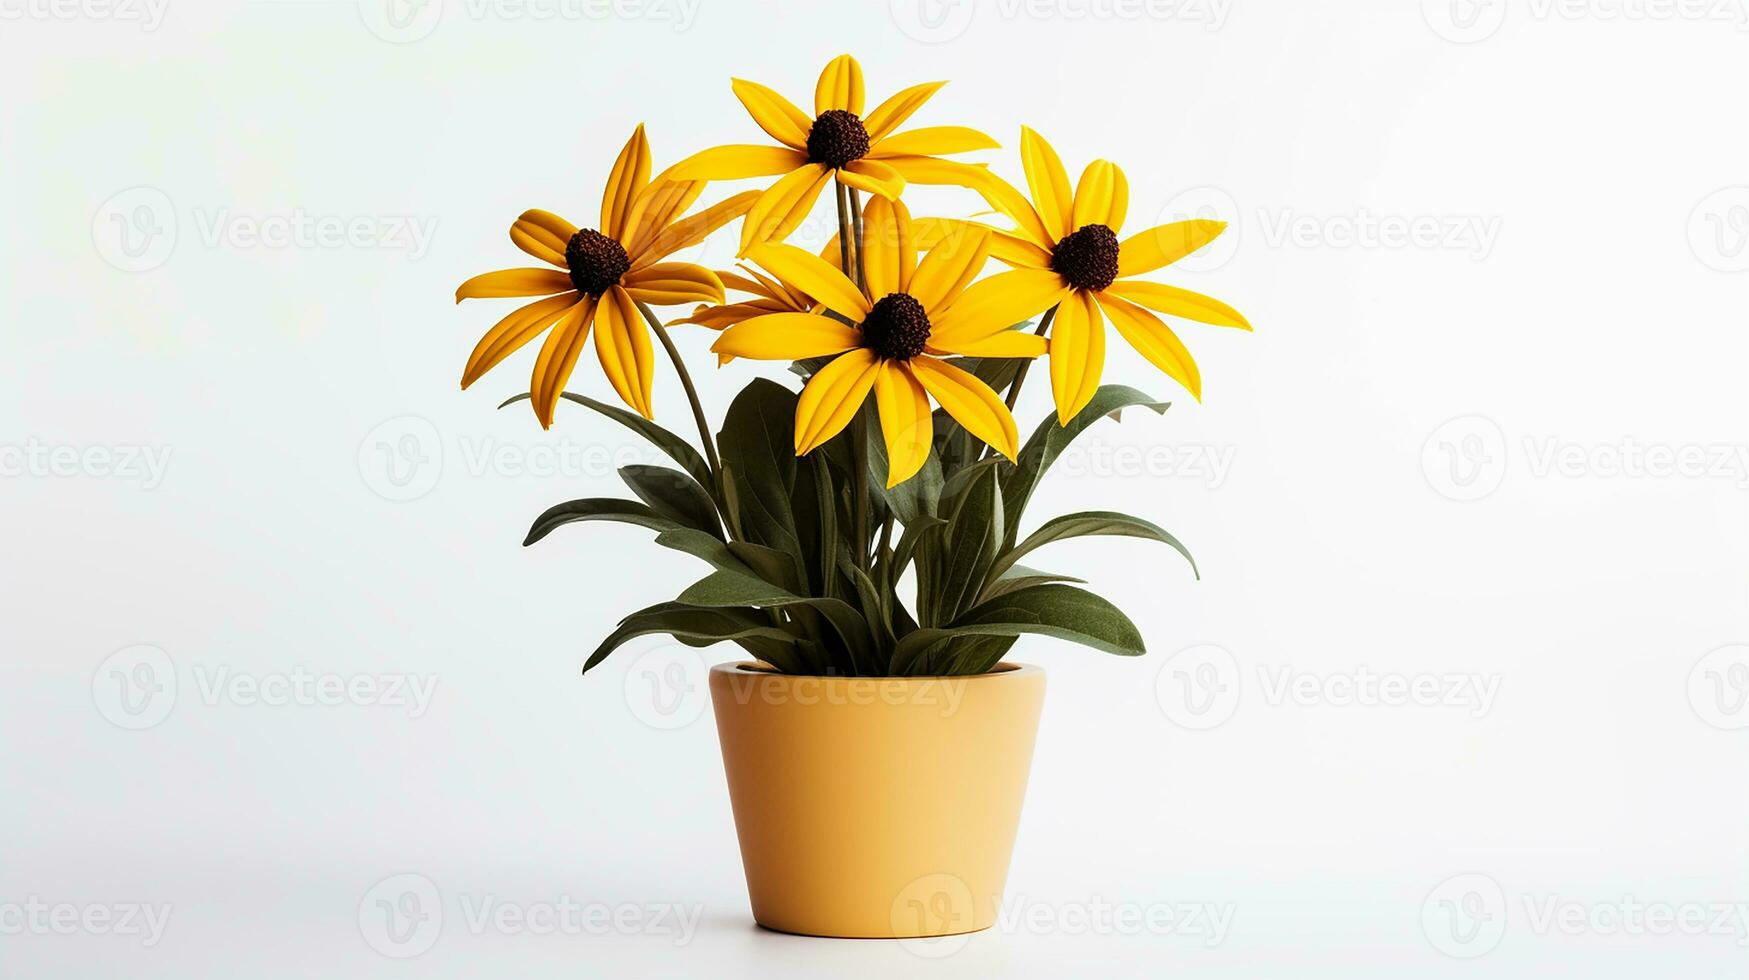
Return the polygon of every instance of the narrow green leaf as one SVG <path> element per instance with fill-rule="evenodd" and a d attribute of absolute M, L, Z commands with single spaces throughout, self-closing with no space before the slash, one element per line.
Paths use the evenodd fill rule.
<path fill-rule="evenodd" d="M 690 645 L 704 646 L 723 641 L 750 639 L 764 641 L 759 645 L 769 654 L 794 647 L 794 638 L 772 626 L 765 615 L 755 610 L 730 608 L 700 608 L 677 602 L 668 602 L 651 606 L 630 615 L 600 644 L 587 660 L 583 668 L 585 675 L 626 642 L 642 635 L 666 634 Z M 781 670 L 786 669 L 783 663 L 767 660 Z M 792 661 L 788 668 L 793 670 L 797 665 Z"/>
<path fill-rule="evenodd" d="M 650 420 L 622 408 L 569 392 L 562 392 L 561 398 L 583 405 L 629 428 L 643 436 L 685 470 L 704 487 L 709 488 L 714 484 L 707 462 L 703 456 L 684 439 Z M 530 398 L 529 393 L 523 393 L 507 400 L 498 407 L 503 408 Z"/>
<path fill-rule="evenodd" d="M 1120 385 L 1105 385 L 1100 387 L 1088 405 L 1065 425 L 1060 425 L 1054 413 L 1044 419 L 1021 449 L 1014 471 L 1005 477 L 1004 496 L 1006 527 L 1005 542 L 1011 544 L 1016 540 L 1020 521 L 1026 506 L 1044 474 L 1074 439 L 1100 419 L 1129 407 L 1144 407 L 1158 414 L 1164 413 L 1170 403 L 1160 402 L 1135 389 Z"/>
<path fill-rule="evenodd" d="M 618 473 L 630 489 L 654 511 L 681 524 L 722 538 L 721 526 L 715 503 L 705 488 L 684 471 L 660 466 L 633 464 L 621 468 Z"/>
<path fill-rule="evenodd" d="M 1091 511 L 1060 516 L 1045 523 L 1018 545 L 1004 553 L 992 567 L 992 574 L 999 576 L 1026 554 L 1048 543 L 1075 537 L 1096 536 L 1120 536 L 1140 538 L 1161 542 L 1175 549 L 1190 562 L 1194 574 L 1201 578 L 1191 554 L 1175 537 L 1157 525 L 1144 519 L 1116 512 Z"/>
<path fill-rule="evenodd" d="M 832 625 L 852 665 L 864 672 L 875 670 L 874 644 L 868 623 L 856 609 L 841 599 L 798 596 L 750 574 L 719 570 L 694 583 L 681 594 L 678 601 L 692 606 L 779 608 L 799 606 L 814 610 Z"/>
<path fill-rule="evenodd" d="M 894 660 L 907 673 L 922 652 L 937 642 L 963 637 L 994 636 L 1012 637 L 1033 634 L 1058 638 L 1117 655 L 1138 656 L 1146 652 L 1141 635 L 1132 622 L 1111 603 L 1091 593 L 1068 585 L 1048 584 L 1025 588 L 974 607 L 948 627 L 919 629 L 900 640 Z"/>
<path fill-rule="evenodd" d="M 958 496 L 941 539 L 940 563 L 931 562 L 930 582 L 919 582 L 919 590 L 927 599 L 925 625 L 938 625 L 952 621 L 976 601 L 1002 545 L 1003 523 L 1001 490 L 995 468 L 981 466 L 972 471 L 975 475 L 966 490 Z"/>
<path fill-rule="evenodd" d="M 1086 584 L 1084 579 L 1039 570 L 1016 564 L 994 574 L 988 583 L 979 601 L 983 602 L 1034 585 L 1056 583 Z"/>

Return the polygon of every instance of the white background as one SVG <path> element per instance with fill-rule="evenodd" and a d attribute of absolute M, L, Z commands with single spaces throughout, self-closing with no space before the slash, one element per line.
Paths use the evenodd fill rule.
<path fill-rule="evenodd" d="M 0 0 L 0 268 L 6 325 L 0 332 L 0 650 L 0 976 L 405 976 L 1287 976 L 1742 976 L 1749 949 L 1749 663 L 1749 36 L 1743 3 L 1139 3 L 976 0 L 806 5 L 624 0 L 618 16 L 584 5 L 430 3 L 397 28 L 377 3 Z M 1172 411 L 1095 428 L 1047 484 L 1031 519 L 1095 506 L 1144 514 L 1181 535 L 1202 563 L 1200 583 L 1165 549 L 1123 540 L 1064 544 L 1040 563 L 1086 577 L 1136 618 L 1153 653 L 1137 662 L 1039 641 L 1016 652 L 1049 671 L 1050 689 L 1002 927 L 948 948 L 779 937 L 751 925 L 702 677 L 703 660 L 642 640 L 584 679 L 580 661 L 624 612 L 670 597 L 703 570 L 634 529 L 591 524 L 521 549 L 531 517 L 560 499 L 617 492 L 611 462 L 648 461 L 631 436 L 571 406 L 550 434 L 496 401 L 525 389 L 532 347 L 463 395 L 456 385 L 465 356 L 505 304 L 451 302 L 467 275 L 523 263 L 504 230 L 528 206 L 592 223 L 613 154 L 643 120 L 661 166 L 708 144 L 764 141 L 728 91 L 738 74 L 807 101 L 824 61 L 847 49 L 863 60 L 871 103 L 909 83 L 952 78 L 915 123 L 976 125 L 1005 143 L 987 159 L 1016 181 L 1018 126 L 1039 127 L 1075 171 L 1096 156 L 1127 168 L 1133 229 L 1200 210 L 1234 222 L 1225 240 L 1156 278 L 1214 294 L 1245 311 L 1256 333 L 1186 326 L 1207 390 L 1199 406 L 1115 342 L 1107 376 L 1174 398 Z M 429 703 L 264 704 L 248 690 L 299 675 L 431 683 Z M 534 934 L 473 918 L 485 901 L 531 914 L 566 900 L 621 913 L 619 928 Z M 760 364 L 713 369 L 702 332 L 681 335 L 714 417 Z M 1415 704 L 1349 697 L 1351 683 L 1381 676 L 1441 685 Z M 99 918 L 138 904 L 170 908 L 161 936 L 117 934 Z M 355 242 L 257 239 L 299 221 L 358 222 Z M 969 195 L 943 190 L 911 198 L 918 213 L 970 214 Z M 678 385 L 658 371 L 658 418 L 688 431 Z M 404 896 L 426 926 L 389 937 L 382 905 Z M 1172 929 L 1116 930 L 1100 910 L 1175 917 Z M 589 353 L 572 388 L 610 398 Z M 1022 397 L 1023 430 L 1048 409 L 1042 382 Z M 685 936 L 654 905 L 702 916 Z M 726 264 L 732 232 L 701 255 Z"/>

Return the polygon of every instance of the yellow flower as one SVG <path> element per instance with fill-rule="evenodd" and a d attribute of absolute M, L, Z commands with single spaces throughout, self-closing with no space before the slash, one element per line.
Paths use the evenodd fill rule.
<path fill-rule="evenodd" d="M 800 456 L 827 442 L 847 425 L 873 390 L 889 458 L 889 488 L 914 475 L 926 460 L 932 441 L 931 397 L 972 434 L 1013 460 L 1019 448 L 1015 421 L 999 396 L 977 377 L 941 357 L 948 355 L 1031 358 L 1045 353 L 1043 338 L 1007 329 L 1015 321 L 993 316 L 965 290 L 990 255 L 990 230 L 968 227 L 963 234 L 945 236 L 918 262 L 909 216 L 903 204 L 875 197 L 868 204 L 864 224 L 866 290 L 828 262 L 792 245 L 756 245 L 749 255 L 788 285 L 820 303 L 827 313 L 781 312 L 753 317 L 727 328 L 711 348 L 720 354 L 774 360 L 832 358 L 808 382 L 799 398 L 795 423 L 795 450 Z"/>
<path fill-rule="evenodd" d="M 676 178 L 722 180 L 784 175 L 754 203 L 743 226 L 740 253 L 763 241 L 783 241 L 803 221 L 834 174 L 843 185 L 895 200 L 908 182 L 970 186 L 981 167 L 935 159 L 935 155 L 997 148 L 996 142 L 976 130 L 954 126 L 928 127 L 900 133 L 893 132 L 946 83 L 932 82 L 910 87 L 887 99 L 864 118 L 864 85 L 860 66 L 850 55 L 840 55 L 826 66 L 816 86 L 813 119 L 773 89 L 745 80 L 733 79 L 732 88 L 755 122 L 781 146 L 729 145 L 702 151 L 672 168 Z"/>
<path fill-rule="evenodd" d="M 1022 127 L 1021 154 L 1032 201 L 1001 178 L 986 172 L 978 189 L 996 209 L 1017 223 L 1015 230 L 994 232 L 990 254 L 1014 268 L 971 287 L 962 302 L 982 302 L 997 307 L 1001 322 L 1017 322 L 1057 305 L 1050 341 L 1050 374 L 1060 421 L 1065 424 L 1089 402 L 1098 388 L 1105 358 L 1105 318 L 1143 356 L 1201 400 L 1200 371 L 1185 345 L 1152 311 L 1212 325 L 1252 329 L 1240 313 L 1218 300 L 1174 286 L 1128 279 L 1182 259 L 1218 236 L 1227 225 L 1213 220 L 1187 220 L 1154 227 L 1120 241 L 1118 237 L 1127 212 L 1128 186 L 1122 170 L 1106 160 L 1093 161 L 1084 171 L 1072 196 L 1066 172 L 1053 148 L 1033 130 Z"/>
<path fill-rule="evenodd" d="M 526 211 L 510 228 L 510 237 L 523 251 L 557 268 L 511 268 L 470 278 L 458 288 L 455 299 L 544 296 L 506 316 L 481 339 L 467 362 L 462 379 L 463 389 L 551 326 L 534 368 L 531 383 L 531 402 L 543 428 L 550 427 L 558 400 L 592 329 L 602 370 L 623 401 L 646 418 L 650 417 L 654 360 L 647 326 L 640 321 L 639 304 L 666 305 L 723 300 L 723 284 L 712 271 L 696 264 L 659 261 L 671 253 L 698 243 L 708 234 L 747 211 L 758 194 L 748 191 L 684 218 L 679 217 L 701 194 L 705 181 L 674 179 L 672 169 L 650 180 L 651 156 L 641 124 L 618 156 L 601 202 L 600 229 L 581 229 L 543 209 Z"/>

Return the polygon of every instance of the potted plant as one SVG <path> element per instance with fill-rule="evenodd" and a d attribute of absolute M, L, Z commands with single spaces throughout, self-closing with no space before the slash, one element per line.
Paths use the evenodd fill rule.
<path fill-rule="evenodd" d="M 550 211 L 528 210 L 509 229 L 514 244 L 549 267 L 492 271 L 464 282 L 456 298 L 529 297 L 479 341 L 463 372 L 463 388 L 544 333 L 526 399 L 545 428 L 562 400 L 582 405 L 646 437 L 675 464 L 621 469 L 633 499 L 587 498 L 560 503 L 535 519 L 527 545 L 570 523 L 613 520 L 653 529 L 656 543 L 700 558 L 711 570 L 673 599 L 630 613 L 584 662 L 585 674 L 633 637 L 662 633 L 696 647 L 733 642 L 751 659 L 713 668 L 710 683 L 754 916 L 771 929 L 825 936 L 888 937 L 943 935 L 989 927 L 1001 900 L 1045 683 L 1038 668 L 1004 661 L 1019 636 L 1039 634 L 1130 657 L 1145 652 L 1141 634 L 1123 613 L 1072 577 L 1025 565 L 1046 544 L 1083 535 L 1148 538 L 1190 555 L 1169 532 L 1142 518 L 1102 510 L 1059 515 L 1024 531 L 1026 506 L 1055 459 L 1086 428 L 1129 407 L 1162 412 L 1168 405 L 1127 386 L 1102 383 L 1107 326 L 1192 395 L 1201 397 L 1197 364 L 1159 315 L 1248 330 L 1244 317 L 1214 298 L 1138 278 L 1197 250 L 1223 231 L 1220 221 L 1184 220 L 1121 237 L 1129 194 L 1124 172 L 1103 159 L 1087 166 L 1074 189 L 1052 146 L 1028 128 L 1019 137 L 1025 193 L 984 165 L 943 158 L 998 146 L 965 126 L 900 129 L 943 83 L 916 85 L 867 110 L 860 66 L 841 55 L 820 75 L 811 116 L 771 88 L 737 79 L 732 90 L 773 143 L 704 150 L 652 176 L 651 149 L 640 126 L 615 161 L 595 227 L 582 229 Z M 741 389 L 714 432 L 659 307 L 692 307 L 673 321 L 714 329 L 717 357 L 785 362 L 800 386 L 759 378 Z M 1000 221 L 912 217 L 902 197 L 907 183 L 956 185 L 978 195 Z M 690 402 L 697 444 L 653 421 L 654 338 Z M 1022 441 L 1012 411 L 1033 359 L 1046 356 L 1055 410 Z M 729 272 L 666 259 L 738 219 L 740 265 Z M 564 390 L 591 335 L 602 372 L 626 408 Z M 825 195 L 833 201 L 839 233 L 816 254 L 785 242 Z M 776 178 L 695 212 L 710 181 Z"/>

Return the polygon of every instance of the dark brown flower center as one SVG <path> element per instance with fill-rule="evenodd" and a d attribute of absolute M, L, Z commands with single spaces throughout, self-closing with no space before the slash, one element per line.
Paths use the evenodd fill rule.
<path fill-rule="evenodd" d="M 861 119 L 850 111 L 836 109 L 823 112 L 815 120 L 808 135 L 807 148 L 811 162 L 823 163 L 833 168 L 841 168 L 847 164 L 864 156 L 870 148 L 869 135 Z"/>
<path fill-rule="evenodd" d="M 925 309 L 918 300 L 906 293 L 891 293 L 876 302 L 861 325 L 864 346 L 884 359 L 907 360 L 923 352 L 930 334 L 930 325 Z"/>
<path fill-rule="evenodd" d="M 599 298 L 610 287 L 617 284 L 630 267 L 630 260 L 623 246 L 617 241 L 592 229 L 583 229 L 572 236 L 566 248 L 565 257 L 571 281 L 579 291 Z"/>
<path fill-rule="evenodd" d="M 1102 224 L 1088 224 L 1065 236 L 1056 245 L 1051 256 L 1051 267 L 1073 286 L 1082 290 L 1100 291 L 1111 285 L 1118 275 L 1119 265 L 1119 242 L 1112 229 Z"/>

